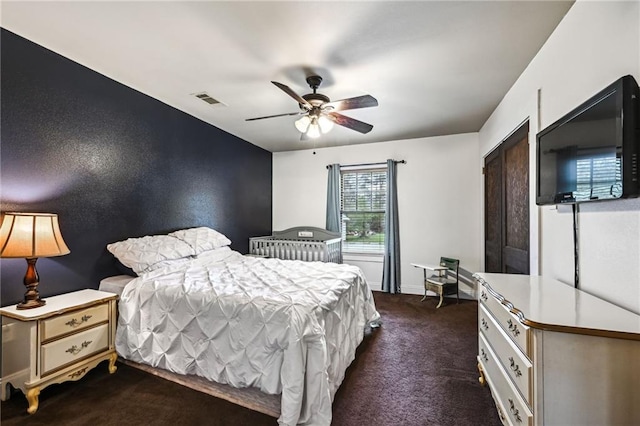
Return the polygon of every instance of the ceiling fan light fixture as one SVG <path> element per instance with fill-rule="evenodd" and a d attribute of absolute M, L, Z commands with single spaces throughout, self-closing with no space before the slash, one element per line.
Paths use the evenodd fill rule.
<path fill-rule="evenodd" d="M 295 121 L 295 127 L 302 133 L 306 133 L 309 128 L 311 121 L 310 117 L 308 115 L 304 115 L 299 119 Z"/>
<path fill-rule="evenodd" d="M 311 119 L 311 124 L 310 124 L 306 133 L 308 137 L 313 138 L 318 138 L 320 135 L 320 127 L 318 123 L 318 119 L 314 117 L 315 118 Z"/>
<path fill-rule="evenodd" d="M 303 134 L 301 141 L 307 138 L 318 138 L 322 134 L 330 132 L 335 124 L 365 134 L 373 129 L 372 125 L 341 114 L 337 111 L 350 110 L 378 106 L 378 101 L 370 95 L 363 95 L 332 102 L 329 97 L 316 92 L 323 79 L 319 76 L 309 76 L 306 80 L 313 92 L 301 96 L 284 84 L 274 81 L 270 82 L 298 102 L 299 111 L 295 112 L 245 119 L 250 121 L 287 116 L 302 116 L 293 123 L 297 130 Z"/>
<path fill-rule="evenodd" d="M 332 129 L 334 125 L 333 121 L 327 117 L 323 115 L 321 115 L 318 119 L 318 124 L 322 133 L 325 134 L 332 130 Z"/>

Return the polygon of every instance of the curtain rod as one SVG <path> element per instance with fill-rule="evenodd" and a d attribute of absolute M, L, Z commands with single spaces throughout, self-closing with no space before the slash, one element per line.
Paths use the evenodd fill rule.
<path fill-rule="evenodd" d="M 386 162 L 380 162 L 376 163 L 366 163 L 356 164 L 340 165 L 340 167 L 352 167 L 367 166 L 371 166 L 386 165 Z M 396 163 L 406 164 L 406 160 L 394 160 L 395 164 Z M 325 166 L 328 170 L 329 166 L 329 165 Z"/>

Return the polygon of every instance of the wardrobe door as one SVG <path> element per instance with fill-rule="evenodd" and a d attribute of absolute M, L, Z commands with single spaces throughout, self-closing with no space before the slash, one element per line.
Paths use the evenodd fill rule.
<path fill-rule="evenodd" d="M 494 272 L 498 273 L 502 272 L 502 200 L 502 169 L 501 158 L 498 148 L 485 158 L 484 174 L 485 184 L 485 272 Z"/>
<path fill-rule="evenodd" d="M 528 274 L 530 270 L 529 217 L 529 149 L 528 138 L 529 128 L 527 122 L 513 133 L 497 148 L 485 158 L 485 272 L 514 273 Z"/>

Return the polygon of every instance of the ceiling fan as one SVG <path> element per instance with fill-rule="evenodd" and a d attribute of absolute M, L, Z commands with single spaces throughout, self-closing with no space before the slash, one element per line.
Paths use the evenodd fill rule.
<path fill-rule="evenodd" d="M 365 95 L 331 102 L 328 97 L 316 92 L 322 81 L 321 76 L 313 75 L 305 78 L 313 92 L 300 96 L 287 86 L 272 80 L 273 84 L 282 90 L 298 102 L 301 111 L 246 119 L 246 121 L 250 121 L 285 116 L 301 115 L 302 117 L 295 122 L 295 126 L 302 134 L 302 139 L 318 137 L 322 134 L 330 131 L 334 123 L 365 134 L 372 130 L 373 126 L 369 124 L 335 112 L 339 111 L 378 106 L 378 101 L 370 95 Z"/>

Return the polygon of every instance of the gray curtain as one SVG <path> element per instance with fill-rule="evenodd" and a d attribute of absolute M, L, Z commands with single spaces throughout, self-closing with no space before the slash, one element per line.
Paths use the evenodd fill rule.
<path fill-rule="evenodd" d="M 400 282 L 400 251 L 399 230 L 396 174 L 396 162 L 393 160 L 387 160 L 387 194 L 386 207 L 385 228 L 386 232 L 385 239 L 385 244 L 384 261 L 382 283 L 382 291 L 389 293 L 401 293 Z"/>
<path fill-rule="evenodd" d="M 326 229 L 333 232 L 341 232 L 340 203 L 340 164 L 332 164 L 328 166 L 327 202 L 326 215 Z"/>

